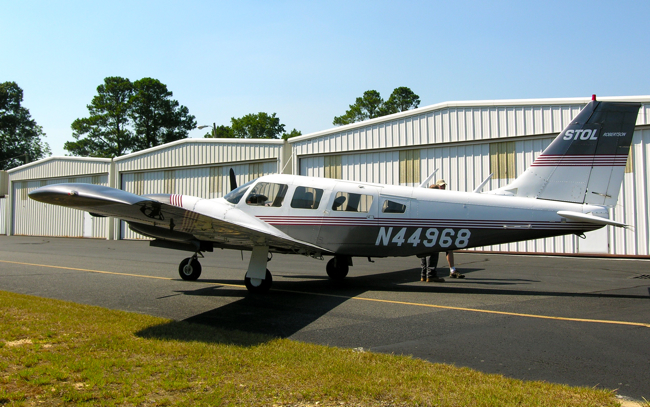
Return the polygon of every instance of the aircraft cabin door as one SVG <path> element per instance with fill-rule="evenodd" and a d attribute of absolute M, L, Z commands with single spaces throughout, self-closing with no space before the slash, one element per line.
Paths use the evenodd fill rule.
<path fill-rule="evenodd" d="M 380 188 L 372 186 L 348 182 L 338 182 L 331 191 L 327 201 L 323 219 L 317 241 L 318 245 L 341 254 L 351 254 L 360 255 L 374 248 L 376 237 L 375 226 L 378 213 Z"/>

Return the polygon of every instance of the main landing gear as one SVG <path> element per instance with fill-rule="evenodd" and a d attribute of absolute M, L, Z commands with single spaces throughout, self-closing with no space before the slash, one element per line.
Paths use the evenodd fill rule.
<path fill-rule="evenodd" d="M 252 251 L 251 258 L 244 281 L 245 285 L 249 292 L 256 294 L 262 294 L 268 292 L 272 285 L 273 280 L 270 271 L 265 267 L 270 259 L 268 247 L 264 246 L 255 246 Z M 331 279 L 337 281 L 343 280 L 347 275 L 352 264 L 352 259 L 348 256 L 336 256 L 329 260 L 326 266 L 326 272 Z M 191 257 L 184 259 L 179 265 L 179 274 L 182 279 L 188 281 L 195 281 L 200 277 L 202 269 L 197 256 L 203 257 L 201 253 L 197 252 Z"/>
<path fill-rule="evenodd" d="M 198 255 L 201 253 L 197 253 L 193 256 L 185 259 L 179 264 L 179 274 L 182 279 L 188 281 L 195 281 L 200 277 L 202 269 L 199 261 L 198 260 Z"/>
<path fill-rule="evenodd" d="M 272 284 L 272 276 L 269 270 L 266 268 L 265 278 L 263 279 L 245 277 L 245 285 L 249 292 L 256 294 L 260 294 L 265 293 L 269 290 Z"/>
<path fill-rule="evenodd" d="M 349 267 L 351 264 L 351 258 L 347 256 L 336 256 L 329 260 L 326 266 L 326 271 L 329 277 L 333 280 L 343 280 L 347 275 L 349 271 Z"/>
<path fill-rule="evenodd" d="M 272 284 L 272 275 L 266 267 L 267 262 L 271 259 L 268 259 L 269 251 L 267 246 L 254 246 L 252 252 L 250 263 L 244 280 L 246 288 L 252 293 L 259 294 L 266 293 L 270 288 Z M 199 256 L 203 257 L 201 253 L 197 252 L 191 257 L 184 259 L 179 265 L 179 274 L 182 279 L 188 281 L 195 281 L 200 277 L 202 269 L 198 259 Z"/>

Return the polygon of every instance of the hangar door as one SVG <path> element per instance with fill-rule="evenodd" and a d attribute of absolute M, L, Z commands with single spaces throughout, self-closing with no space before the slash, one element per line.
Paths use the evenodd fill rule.
<path fill-rule="evenodd" d="M 239 185 L 264 175 L 278 173 L 278 162 L 274 161 L 241 164 L 191 168 L 182 168 L 142 172 L 123 173 L 121 177 L 121 189 L 138 195 L 155 194 L 179 194 L 195 196 L 207 199 L 220 198 L 230 191 L 229 174 L 230 168 L 234 170 Z M 150 239 L 130 230 L 125 222 L 121 221 L 120 239 Z"/>
<path fill-rule="evenodd" d="M 107 218 L 96 218 L 89 216 L 87 212 L 39 202 L 29 199 L 28 194 L 33 190 L 42 186 L 60 183 L 89 183 L 108 186 L 108 174 L 41 180 L 13 181 L 12 195 L 13 213 L 13 235 L 64 237 L 78 237 L 107 238 Z"/>

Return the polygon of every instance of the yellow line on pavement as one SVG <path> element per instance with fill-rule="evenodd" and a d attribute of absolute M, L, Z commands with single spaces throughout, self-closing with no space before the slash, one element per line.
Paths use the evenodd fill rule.
<path fill-rule="evenodd" d="M 125 276 L 134 277 L 141 277 L 146 278 L 168 280 L 172 280 L 172 278 L 152 276 L 134 274 L 113 272 L 96 270 L 88 269 L 76 268 L 64 266 L 59 266 L 39 264 L 28 263 L 11 261 L 0 260 L 0 262 L 5 263 L 24 265 L 49 268 L 70 270 L 96 273 L 105 274 Z"/>
<path fill-rule="evenodd" d="M 581 318 L 560 317 L 532 314 L 516 313 L 512 312 L 470 308 L 429 304 L 371 298 L 363 297 L 351 297 L 339 295 L 322 293 L 305 292 L 289 290 L 273 290 L 310 295 L 324 296 L 363 301 L 364 301 L 413 306 L 461 311 L 482 313 L 532 318 L 558 320 L 562 321 L 583 322 L 620 325 L 637 326 L 650 328 L 650 324 L 648 323 L 608 320 L 587 319 Z"/>
<path fill-rule="evenodd" d="M 622 321 L 606 320 L 588 319 L 580 318 L 560 317 L 531 314 L 517 313 L 511 312 L 469 308 L 448 306 L 437 305 L 407 302 L 388 300 L 375 299 L 359 297 L 354 297 L 353 299 L 376 302 L 389 303 L 425 307 L 463 311 L 475 312 L 493 314 L 531 318 L 546 319 L 577 322 L 584 322 L 621 325 L 636 326 L 646 327 L 650 328 L 650 324 L 644 323 Z"/>
<path fill-rule="evenodd" d="M 114 275 L 123 276 L 144 278 L 166 280 L 170 281 L 175 280 L 174 278 L 135 274 L 116 272 L 105 271 L 89 269 L 76 268 L 64 266 L 59 266 L 40 264 L 36 264 L 30 263 L 0 260 L 0 263 L 7 263 L 31 266 L 50 268 L 61 269 L 94 273 Z M 199 281 L 199 283 L 204 283 L 211 284 L 234 287 L 245 287 L 243 284 L 241 285 L 222 283 L 213 283 L 203 282 Z"/>
<path fill-rule="evenodd" d="M 500 311 L 429 304 L 371 298 L 363 297 L 354 297 L 331 294 L 278 289 L 273 291 L 310 295 L 338 298 L 353 300 L 412 306 L 470 312 L 522 317 L 528 318 L 545 319 L 562 321 L 596 323 L 618 325 L 646 327 L 650 328 L 650 324 L 645 323 L 622 321 L 561 317 Z M 6 263 L 60 269 L 79 271 L 103 274 L 164 280 L 176 280 L 172 278 L 105 271 L 39 264 L 0 260 L 1 263 Z M 212 285 L 234 287 L 245 287 L 242 285 L 197 281 L 197 283 Z"/>

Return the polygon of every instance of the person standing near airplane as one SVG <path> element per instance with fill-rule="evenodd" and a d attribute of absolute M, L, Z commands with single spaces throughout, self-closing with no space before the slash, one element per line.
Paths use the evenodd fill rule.
<path fill-rule="evenodd" d="M 445 282 L 443 278 L 437 276 L 437 265 L 439 258 L 439 251 L 430 256 L 421 258 L 421 281 L 432 282 Z M 453 251 L 447 251 L 446 255 L 450 270 L 450 277 L 454 278 L 462 279 L 466 276 L 456 271 L 454 264 L 454 256 Z M 446 190 L 446 183 L 444 179 L 438 179 L 435 184 L 430 186 L 429 188 L 434 189 Z"/>

